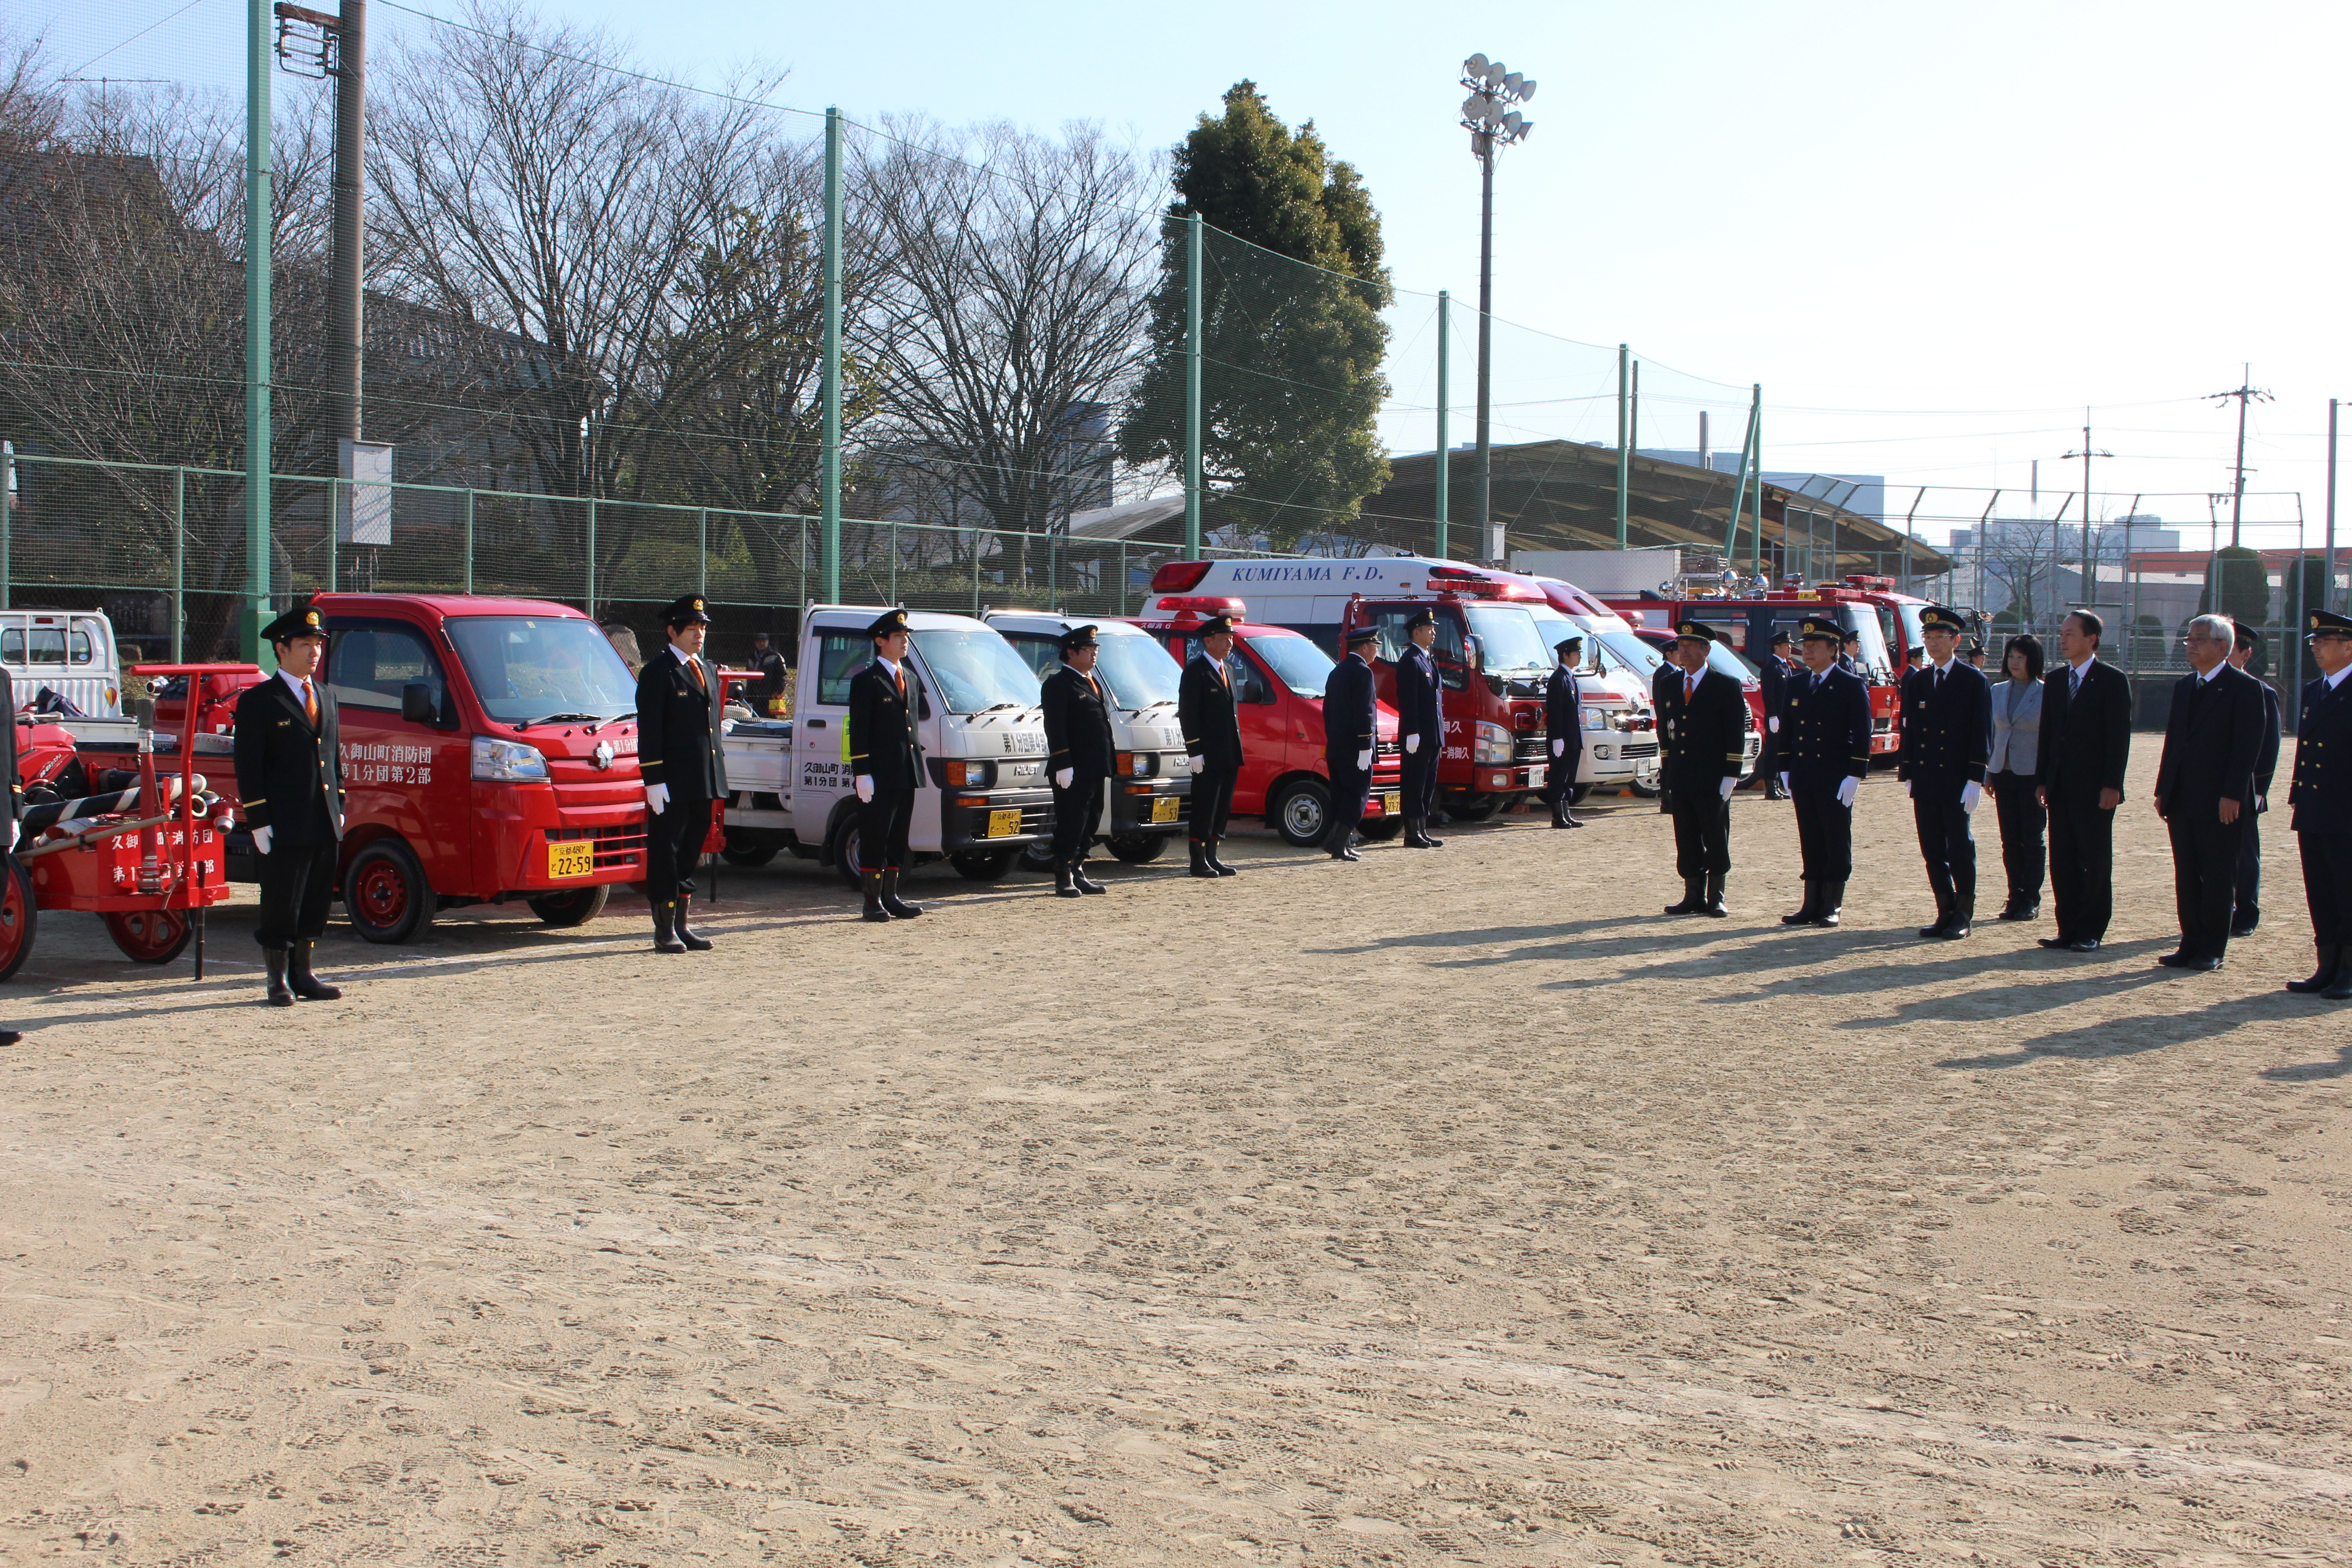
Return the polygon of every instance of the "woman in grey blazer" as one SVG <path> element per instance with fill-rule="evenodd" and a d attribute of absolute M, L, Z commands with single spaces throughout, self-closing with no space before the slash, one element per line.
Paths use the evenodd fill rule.
<path fill-rule="evenodd" d="M 2043 693 L 2044 648 L 2035 637 L 2024 635 L 2009 638 L 2004 654 L 2005 680 L 1993 686 L 1991 697 L 1992 744 L 1986 775 L 1996 800 L 2009 898 L 1998 919 L 2030 920 L 2038 917 L 2044 879 L 2046 812 L 2037 796 L 2035 785 Z"/>

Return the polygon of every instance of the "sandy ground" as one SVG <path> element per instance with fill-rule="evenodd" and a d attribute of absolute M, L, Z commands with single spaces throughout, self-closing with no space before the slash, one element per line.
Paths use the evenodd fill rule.
<path fill-rule="evenodd" d="M 1114 866 L 1109 898 L 1060 903 L 1026 877 L 987 889 L 927 871 L 920 922 L 869 929 L 829 874 L 793 862 L 725 876 L 712 955 L 653 955 L 637 906 L 567 934 L 512 916 L 449 918 L 415 949 L 325 948 L 342 1003 L 261 1009 L 247 907 L 215 919 L 214 978 L 123 964 L 88 916 L 53 918 L 4 1005 L 36 1033 L 0 1060 L 0 1558 L 138 1563 L 2239 1563 L 2352 1562 L 2346 1103 L 2352 1012 L 2279 992 L 2310 965 L 2291 837 L 2272 818 L 2270 922 L 2212 977 L 2153 968 L 2171 930 L 2168 851 L 2143 800 L 2126 808 L 2118 928 L 2095 959 L 2040 952 L 2048 921 L 1932 945 L 1911 935 L 1930 912 L 1900 790 L 1881 778 L 1861 804 L 1864 867 L 1841 931 L 1785 932 L 1796 853 L 1788 807 L 1738 797 L 1730 921 L 1669 920 L 1669 825 L 1644 804 L 1605 806 L 1576 835 L 1522 818 L 1459 831 L 1437 855 L 1375 846 L 1351 868 L 1250 837 L 1230 882 Z"/>

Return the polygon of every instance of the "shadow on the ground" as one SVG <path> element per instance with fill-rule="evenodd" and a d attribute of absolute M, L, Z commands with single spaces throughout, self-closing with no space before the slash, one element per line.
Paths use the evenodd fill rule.
<path fill-rule="evenodd" d="M 2143 1054 L 2183 1044 L 2216 1039 L 2249 1025 L 2274 1022 L 2288 1010 L 2282 994 L 2224 998 L 2200 1009 L 2116 1018 L 2053 1032 L 2021 1043 L 2014 1050 L 1938 1060 L 1934 1066 L 1953 1070 L 1987 1070 L 2014 1067 L 2044 1058 L 2104 1060 Z M 2321 1063 L 2314 1078 L 2352 1071 L 2352 1058 L 2340 1066 Z M 2300 1070 L 2273 1068 L 2264 1077 Z M 2162 973 L 2146 979 L 2170 978 Z"/>

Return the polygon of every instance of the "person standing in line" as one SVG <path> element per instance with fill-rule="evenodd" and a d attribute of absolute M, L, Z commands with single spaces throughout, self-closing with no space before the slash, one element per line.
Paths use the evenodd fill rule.
<path fill-rule="evenodd" d="M 1787 749 L 1781 738 L 1790 676 L 1789 657 L 1792 639 L 1785 629 L 1776 629 L 1769 642 L 1767 657 L 1759 668 L 1765 729 L 1756 775 L 1765 780 L 1767 799 L 1776 801 L 1790 798 L 1780 775 L 1790 771 L 1786 765 Z"/>
<path fill-rule="evenodd" d="M 2035 779 L 2043 703 L 2044 651 L 2037 637 L 2025 634 L 2009 638 L 2004 654 L 2005 680 L 1992 688 L 1990 700 L 1993 732 L 1986 781 L 1995 798 L 2008 896 L 1997 918 L 2003 921 L 2026 921 L 2039 917 L 2045 871 L 2045 814 L 2037 794 Z"/>
<path fill-rule="evenodd" d="M 699 656 L 709 622 L 702 598 L 688 594 L 673 602 L 664 613 L 668 646 L 646 663 L 639 674 L 635 700 L 639 731 L 639 763 L 646 805 L 646 889 L 655 927 L 655 949 L 659 952 L 709 951 L 713 944 L 688 926 L 695 868 L 710 828 L 713 804 L 728 795 L 723 752 L 720 684 Z"/>
<path fill-rule="evenodd" d="M 2036 777 L 2038 796 L 2049 816 L 2050 877 L 2058 934 L 2039 940 L 2041 947 L 2086 953 L 2098 951 L 2113 914 L 2113 831 L 2130 759 L 2132 696 L 2127 678 L 2096 658 L 2104 626 L 2096 613 L 2083 609 L 2066 616 L 2058 633 L 2063 665 L 2046 677 Z"/>
<path fill-rule="evenodd" d="M 1962 656 L 1968 663 L 1980 671 L 1984 669 L 1988 650 L 1982 642 L 1971 639 L 1962 651 Z"/>
<path fill-rule="evenodd" d="M 1375 680 L 1368 653 L 1381 637 L 1377 626 L 1369 625 L 1349 630 L 1344 638 L 1346 655 L 1327 678 L 1323 717 L 1332 816 L 1324 842 L 1325 852 L 1337 861 L 1360 861 L 1350 844 L 1368 803 L 1371 771 L 1377 745 Z"/>
<path fill-rule="evenodd" d="M 1394 667 L 1396 700 L 1402 752 L 1402 812 L 1405 821 L 1404 842 L 1408 847 L 1434 848 L 1444 845 L 1427 832 L 1435 811 L 1439 762 L 1444 749 L 1443 685 L 1432 651 L 1439 631 L 1435 611 L 1423 607 L 1407 621 L 1408 646 L 1401 651 Z"/>
<path fill-rule="evenodd" d="M 1717 638 L 1707 626 L 1694 620 L 1679 624 L 1667 665 L 1654 675 L 1653 693 L 1663 741 L 1660 773 L 1661 809 L 1674 820 L 1678 872 L 1684 880 L 1684 899 L 1664 910 L 1667 914 L 1727 915 L 1723 900 L 1731 863 L 1728 845 L 1729 799 L 1745 768 L 1746 700 L 1739 682 L 1708 665 L 1709 649 Z"/>
<path fill-rule="evenodd" d="M 2305 614 L 2307 646 L 2321 673 L 2303 689 L 2297 748 L 2290 793 L 2291 827 L 2297 837 L 2301 864 L 2318 964 L 2309 980 L 2287 983 L 2289 992 L 2320 994 L 2328 1000 L 2352 1000 L 2352 617 L 2315 609 Z"/>
<path fill-rule="evenodd" d="M 2247 819 L 2236 880 L 2231 934 L 2234 940 L 2252 935 L 2260 925 L 2261 852 L 2260 817 L 2267 813 L 2267 798 L 2273 786 L 2282 740 L 2281 705 L 2275 687 L 2261 681 L 2265 710 L 2255 773 L 2255 794 L 2252 814 Z M 2233 667 L 2251 675 L 2250 664 L 2261 648 L 2262 634 L 2251 626 L 2238 625 L 2231 661 Z"/>
<path fill-rule="evenodd" d="M 784 696 L 788 676 L 788 668 L 780 654 L 772 647 L 770 634 L 762 629 L 752 634 L 751 666 L 759 672 L 759 679 L 751 683 L 752 706 L 761 716 L 767 717 L 778 713 L 777 702 Z"/>
<path fill-rule="evenodd" d="M 912 810 L 923 776 L 923 761 L 906 665 L 911 637 L 906 611 L 893 608 L 866 628 L 876 657 L 851 678 L 849 692 L 849 763 L 860 806 L 857 849 L 864 901 L 862 919 L 877 923 L 921 916 L 921 908 L 898 897 L 899 879 L 908 862 Z"/>
<path fill-rule="evenodd" d="M 5 841 L 0 847 L 13 855 L 18 842 L 23 807 L 23 788 L 19 773 L 12 682 L 5 668 L 0 668 L 0 771 L 6 783 Z M 0 1029 L 0 1047 L 16 1045 L 23 1037 L 20 1031 Z M 5 868 L 0 868 L 0 873 L 13 874 Z M 125 658 L 125 665 L 137 661 Z"/>
<path fill-rule="evenodd" d="M 2264 709 L 2261 683 L 2229 662 L 2236 628 L 2227 616 L 2208 613 L 2191 619 L 2184 644 L 2193 672 L 2176 684 L 2154 795 L 2158 812 L 2167 824 L 2175 863 L 2177 905 L 2181 935 L 2179 949 L 2157 961 L 2165 966 L 2209 973 L 2222 968 L 2228 942 L 2242 841 L 2252 818 Z"/>
<path fill-rule="evenodd" d="M 1866 680 L 1868 676 L 1862 664 L 1862 644 L 1858 634 L 1847 630 L 1843 636 L 1840 668 Z"/>
<path fill-rule="evenodd" d="M 1116 747 L 1107 699 L 1093 670 L 1099 654 L 1097 627 L 1089 624 L 1066 630 L 1060 640 L 1062 664 L 1042 683 L 1041 700 L 1055 816 L 1053 845 L 1057 897 L 1106 893 L 1108 888 L 1087 876 L 1084 866 L 1100 820 L 1107 784 L 1116 770 Z"/>
<path fill-rule="evenodd" d="M 1574 783 L 1581 763 L 1584 749 L 1580 691 L 1575 671 L 1580 659 L 1584 638 L 1572 635 L 1557 643 L 1554 649 L 1559 660 L 1549 676 L 1546 690 L 1547 730 L 1551 761 L 1547 784 L 1553 828 L 1574 828 L 1585 826 L 1572 812 Z"/>
<path fill-rule="evenodd" d="M 329 637 L 320 611 L 306 597 L 262 629 L 278 664 L 277 675 L 242 691 L 236 704 L 233 751 L 241 809 L 257 856 L 260 904 L 256 936 L 265 953 L 267 1005 L 289 1007 L 298 1000 L 338 1000 L 341 989 L 319 981 L 311 968 L 311 946 L 325 931 L 344 827 L 343 778 L 335 702 L 319 686 Z"/>
<path fill-rule="evenodd" d="M 1828 618 L 1807 616 L 1801 625 L 1804 668 L 1790 680 L 1785 699 L 1784 769 L 1779 779 L 1792 805 L 1798 828 L 1805 897 L 1800 910 L 1781 918 L 1784 925 L 1840 925 L 1843 893 L 1851 877 L 1853 807 L 1870 766 L 1872 720 L 1868 690 L 1860 679 L 1841 668 L 1838 658 L 1840 627 Z"/>
<path fill-rule="evenodd" d="M 1933 924 L 1918 931 L 1922 938 L 1958 940 L 1970 933 L 1975 909 L 1978 868 L 1970 819 L 1981 798 L 1991 744 L 1990 688 L 1981 672 L 1958 658 L 1958 640 L 1965 623 L 1959 613 L 1939 605 L 1921 611 L 1924 665 L 1906 676 L 1902 689 L 1898 774 L 1913 805 L 1915 827 L 1938 912 Z"/>
<path fill-rule="evenodd" d="M 1190 837 L 1191 876 L 1212 879 L 1237 874 L 1216 855 L 1217 844 L 1226 831 L 1235 784 L 1244 755 L 1229 661 L 1234 642 L 1232 618 L 1223 614 L 1211 616 L 1198 629 L 1200 650 L 1187 662 L 1179 681 L 1179 724 L 1189 755 L 1192 778 Z"/>

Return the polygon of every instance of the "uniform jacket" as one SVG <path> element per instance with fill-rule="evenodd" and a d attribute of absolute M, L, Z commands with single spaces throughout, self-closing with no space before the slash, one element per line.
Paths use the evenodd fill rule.
<path fill-rule="evenodd" d="M 1353 770 L 1358 754 L 1377 749 L 1376 701 L 1374 674 L 1368 664 L 1352 653 L 1339 661 L 1328 678 L 1323 707 L 1327 763 L 1334 772 Z"/>
<path fill-rule="evenodd" d="M 1444 742 L 1443 690 L 1438 666 L 1431 654 L 1409 643 L 1394 663 L 1395 707 L 1400 717 L 1399 739 L 1416 734 L 1422 736 L 1421 750 L 1426 755 L 1442 750 Z"/>
<path fill-rule="evenodd" d="M 2261 747 L 2256 764 L 2255 784 L 2257 797 L 2264 803 L 2262 808 L 2267 810 L 2266 800 L 2273 787 L 2282 739 L 2281 706 L 2276 689 L 2267 683 L 2261 683 L 2264 703 L 2264 712 Z"/>
<path fill-rule="evenodd" d="M 9 820 L 19 819 L 23 814 L 23 788 L 19 775 L 13 686 L 5 669 L 0 669 L 0 764 L 9 787 L 5 793 L 5 809 Z"/>
<path fill-rule="evenodd" d="M 320 708 L 319 724 L 314 730 L 302 702 L 285 679 L 275 674 L 241 693 L 236 709 L 234 755 L 242 820 L 250 827 L 269 827 L 276 844 L 322 846 L 339 841 L 343 807 L 343 784 L 335 704 L 329 688 L 314 678 L 313 688 Z"/>
<path fill-rule="evenodd" d="M 1992 741 L 1991 688 L 1983 672 L 1957 657 L 1943 676 L 1940 690 L 1934 663 L 1906 674 L 1902 688 L 1902 726 L 1898 754 L 1898 777 L 1912 783 L 1912 799 L 1933 803 L 1958 804 L 1968 783 L 1984 783 Z"/>
<path fill-rule="evenodd" d="M 2208 680 L 2192 674 L 2182 678 L 2174 690 L 2156 786 L 2158 807 L 2168 816 L 2186 811 L 2193 817 L 2210 816 L 2223 799 L 2237 801 L 2244 812 L 2252 813 L 2256 789 L 2255 775 L 2262 750 L 2264 707 L 2263 684 L 2246 673 L 2224 663 Z"/>
<path fill-rule="evenodd" d="M 2130 750 L 2132 699 L 2128 680 L 2121 672 L 2095 658 L 2084 674 L 2080 693 L 2074 692 L 2072 666 L 2063 663 L 2044 677 L 2043 717 L 2040 737 L 2037 782 L 2054 795 L 2094 802 L 2102 789 L 2124 790 Z"/>
<path fill-rule="evenodd" d="M 1238 770 L 1243 763 L 1242 742 L 1229 667 L 1222 673 L 1217 663 L 1203 652 L 1195 655 L 1186 665 L 1180 679 L 1179 724 L 1196 772 L 1202 768 L 1220 771 Z"/>
<path fill-rule="evenodd" d="M 923 763 L 917 731 L 910 681 L 906 662 L 900 664 L 900 678 L 895 680 L 878 656 L 851 677 L 849 693 L 849 742 L 852 777 L 871 775 L 877 790 L 915 789 L 922 784 Z"/>
<path fill-rule="evenodd" d="M 2040 679 L 2021 681 L 2005 680 L 1991 687 L 1990 710 L 1993 731 L 1992 752 L 1988 763 L 1988 773 L 2006 773 L 2032 779 L 2037 772 L 2046 683 Z"/>
<path fill-rule="evenodd" d="M 1790 679 L 1790 668 L 1779 655 L 1769 653 L 1759 667 L 1760 695 L 1769 735 L 1771 719 L 1786 720 L 1786 700 Z"/>
<path fill-rule="evenodd" d="M 2293 809 L 2291 826 L 2298 833 L 2352 835 L 2352 675 L 2331 689 L 2324 677 L 2314 679 L 2305 687 L 2290 799 Z"/>
<path fill-rule="evenodd" d="M 1662 792 L 1717 792 L 1722 780 L 1743 773 L 1746 727 L 1748 711 L 1741 685 L 1729 676 L 1710 668 L 1704 669 L 1689 703 L 1684 700 L 1685 671 L 1670 663 L 1655 674 L 1653 691 L 1662 740 L 1659 782 Z"/>
<path fill-rule="evenodd" d="M 1551 740 L 1563 740 L 1567 742 L 1558 760 L 1562 766 L 1580 756 L 1584 745 L 1580 711 L 1580 694 L 1576 676 L 1567 665 L 1559 664 L 1552 669 L 1546 688 L 1546 712 L 1548 738 Z"/>
<path fill-rule="evenodd" d="M 667 644 L 648 660 L 640 672 L 635 698 L 639 734 L 639 765 L 645 785 L 667 784 L 674 802 L 722 799 L 729 794 L 721 746 L 721 686 L 708 664 L 697 658 L 690 668 Z"/>
<path fill-rule="evenodd" d="M 1791 791 L 1811 794 L 1831 794 L 1848 777 L 1865 779 L 1869 771 L 1872 718 L 1868 689 L 1859 678 L 1834 665 L 1818 677 L 1806 668 L 1789 676 L 1784 700 L 1787 708 L 1780 740 Z"/>
<path fill-rule="evenodd" d="M 1047 675 L 1042 685 L 1041 704 L 1049 755 L 1048 776 L 1071 767 L 1083 775 L 1107 776 L 1115 771 L 1115 745 L 1107 700 L 1098 678 L 1087 676 L 1066 662 Z"/>

